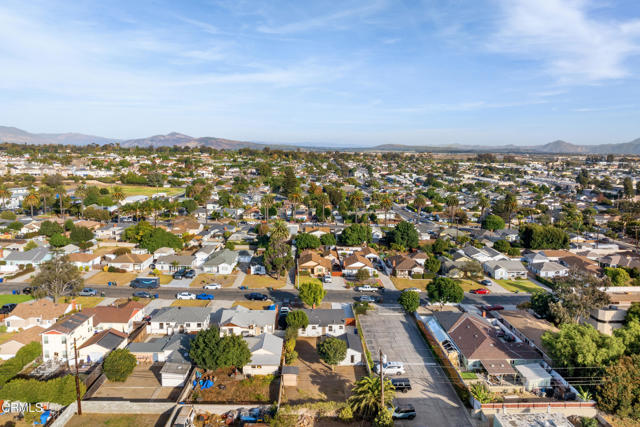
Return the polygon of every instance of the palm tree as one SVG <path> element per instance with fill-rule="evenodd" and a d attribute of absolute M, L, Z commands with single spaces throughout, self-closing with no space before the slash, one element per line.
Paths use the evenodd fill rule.
<path fill-rule="evenodd" d="M 88 193 L 86 185 L 82 185 L 78 186 L 74 191 L 74 195 L 80 199 L 81 206 L 80 207 L 79 216 L 83 216 L 84 199 L 85 199 Z"/>
<path fill-rule="evenodd" d="M 393 206 L 393 202 L 390 196 L 386 194 L 381 198 L 380 203 L 380 205 L 385 212 L 385 227 L 388 227 L 388 213 L 392 206 Z"/>
<path fill-rule="evenodd" d="M 509 228 L 511 228 L 512 216 L 513 211 L 517 210 L 518 204 L 517 199 L 515 195 L 512 193 L 510 193 L 505 196 L 504 203 L 506 208 L 508 212 L 508 218 Z"/>
<path fill-rule="evenodd" d="M 47 199 L 53 195 L 53 191 L 51 187 L 50 187 L 45 184 L 46 185 L 42 185 L 39 189 L 39 194 L 41 195 L 43 203 L 43 214 L 46 214 Z"/>
<path fill-rule="evenodd" d="M 365 419 L 370 420 L 375 418 L 381 408 L 380 405 L 381 384 L 380 377 L 376 376 L 366 376 L 357 381 L 352 390 L 351 395 L 348 399 L 348 403 L 355 414 Z M 384 382 L 384 393 L 385 401 L 390 402 L 393 400 L 395 393 L 393 385 L 389 379 L 385 377 Z"/>
<path fill-rule="evenodd" d="M 426 205 L 426 198 L 422 195 L 419 194 L 414 201 L 414 205 L 418 210 L 418 214 L 417 221 L 421 220 L 420 219 L 421 211 Z"/>
<path fill-rule="evenodd" d="M 265 210 L 265 220 L 268 221 L 269 219 L 269 209 L 273 203 L 274 199 L 274 195 L 272 194 L 268 194 L 264 196 L 263 196 L 261 200 L 261 204 L 262 206 Z"/>
<path fill-rule="evenodd" d="M 0 186 L 0 198 L 2 201 L 2 206 L 5 207 L 6 205 L 6 200 L 10 198 L 11 198 L 12 194 L 7 188 L 6 185 L 2 184 L 4 185 Z"/>
<path fill-rule="evenodd" d="M 355 218 L 357 224 L 358 221 L 358 210 L 362 207 L 364 203 L 363 200 L 363 196 L 361 192 L 360 191 L 356 191 L 350 195 L 350 202 L 351 206 L 355 213 Z"/>
<path fill-rule="evenodd" d="M 112 190 L 112 194 L 111 196 L 114 201 L 118 204 L 118 225 L 120 222 L 121 213 L 120 215 L 121 208 L 120 203 L 121 202 L 126 198 L 123 189 L 119 186 L 115 186 Z"/>
<path fill-rule="evenodd" d="M 482 195 L 479 199 L 478 204 L 481 209 L 481 213 L 480 217 L 482 218 L 487 208 L 488 209 L 490 206 L 490 202 L 488 198 L 486 196 Z"/>
<path fill-rule="evenodd" d="M 238 219 L 238 209 L 242 207 L 243 203 L 242 198 L 238 195 L 236 194 L 231 196 L 230 201 L 230 206 L 235 209 L 235 216 L 236 222 Z"/>
<path fill-rule="evenodd" d="M 453 222 L 453 217 L 455 212 L 455 208 L 458 206 L 459 202 L 458 198 L 453 195 L 449 195 L 446 199 L 445 201 L 446 205 L 449 209 L 450 223 L 451 225 Z"/>
<path fill-rule="evenodd" d="M 318 203 L 320 204 L 322 215 L 322 221 L 323 223 L 326 219 L 325 214 L 325 207 L 330 204 L 330 200 L 328 194 L 324 193 L 322 193 L 322 194 L 318 196 Z"/>
<path fill-rule="evenodd" d="M 33 218 L 33 211 L 35 206 L 36 208 L 39 204 L 39 198 L 37 194 L 34 189 L 31 189 L 29 193 L 24 199 L 22 202 L 23 207 L 26 208 L 30 208 L 31 212 L 31 218 Z"/>
<path fill-rule="evenodd" d="M 273 225 L 271 229 L 271 238 L 277 241 L 281 241 L 287 239 L 289 236 L 289 231 L 285 222 L 281 220 L 276 220 Z"/>
<path fill-rule="evenodd" d="M 295 213 L 296 209 L 296 207 L 300 202 L 302 200 L 302 196 L 300 192 L 296 190 L 297 191 L 295 191 L 289 195 L 289 200 L 291 201 L 292 205 L 292 218 Z"/>

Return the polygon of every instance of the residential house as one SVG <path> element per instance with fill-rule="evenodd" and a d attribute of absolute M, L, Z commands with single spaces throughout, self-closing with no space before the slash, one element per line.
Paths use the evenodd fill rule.
<path fill-rule="evenodd" d="M 76 308 L 75 304 L 54 303 L 51 299 L 46 298 L 36 300 L 23 302 L 18 304 L 14 309 L 3 321 L 9 333 L 20 330 L 26 330 L 33 327 L 38 327 L 47 328 L 53 325 L 60 317 Z"/>
<path fill-rule="evenodd" d="M 223 309 L 217 313 L 215 317 L 220 328 L 221 335 L 231 335 L 256 336 L 265 333 L 274 333 L 276 322 L 276 310 L 251 310 L 242 306 L 237 306 L 232 309 Z"/>
<path fill-rule="evenodd" d="M 120 306 L 98 306 L 91 308 L 85 309 L 81 312 L 93 316 L 93 325 L 96 331 L 101 331 L 111 329 L 128 334 L 133 331 L 134 323 L 142 321 L 144 314 L 144 305 L 138 302 L 130 301 L 125 304 Z"/>
<path fill-rule="evenodd" d="M 341 366 L 352 366 L 364 364 L 365 357 L 360 337 L 354 327 L 348 327 L 346 332 L 338 337 L 346 342 L 347 346 L 347 352 L 345 358 L 338 364 Z"/>
<path fill-rule="evenodd" d="M 568 267 L 567 267 L 556 262 L 548 261 L 550 262 L 539 262 L 528 264 L 528 269 L 534 274 L 542 278 L 550 279 L 558 277 L 564 277 L 568 275 L 569 271 Z"/>
<path fill-rule="evenodd" d="M 161 271 L 166 271 L 170 272 L 180 270 L 181 268 L 185 268 L 189 269 L 195 267 L 198 259 L 194 256 L 188 255 L 168 255 L 166 256 L 162 256 L 158 258 L 155 263 L 156 268 Z"/>
<path fill-rule="evenodd" d="M 243 249 L 238 251 L 238 263 L 250 263 L 254 255 L 254 251 L 245 249 Z"/>
<path fill-rule="evenodd" d="M 101 261 L 101 256 L 97 254 L 89 253 L 71 253 L 68 257 L 69 262 L 76 266 L 77 268 L 82 269 L 91 269 L 96 266 L 99 266 Z"/>
<path fill-rule="evenodd" d="M 92 363 L 97 363 L 102 361 L 107 354 L 116 349 L 124 348 L 127 343 L 128 334 L 112 329 L 106 329 L 95 334 L 81 345 L 78 349 L 78 358 L 81 362 Z"/>
<path fill-rule="evenodd" d="M 188 356 L 191 341 L 196 335 L 182 333 L 175 333 L 175 334 L 159 337 L 154 337 L 144 342 L 131 342 L 127 347 L 136 358 L 139 363 L 166 362 L 173 352 L 177 352 L 183 355 Z"/>
<path fill-rule="evenodd" d="M 173 255 L 176 253 L 174 248 L 166 247 L 161 247 L 154 251 L 153 255 L 155 260 L 156 260 L 161 257 Z"/>
<path fill-rule="evenodd" d="M 307 315 L 309 322 L 306 328 L 300 328 L 298 332 L 298 336 L 307 337 L 334 336 L 339 336 L 345 333 L 346 323 L 345 311 L 342 309 L 302 309 Z"/>
<path fill-rule="evenodd" d="M 74 353 L 74 345 L 81 346 L 94 335 L 93 321 L 92 317 L 80 312 L 71 315 L 62 319 L 41 333 L 43 353 L 43 361 L 46 362 L 53 360 L 75 364 Z"/>
<path fill-rule="evenodd" d="M 498 251 L 492 248 L 486 246 L 482 248 L 477 248 L 471 245 L 467 245 L 461 250 L 467 257 L 482 263 L 491 261 L 508 260 L 509 258 L 505 255 Z"/>
<path fill-rule="evenodd" d="M 251 359 L 249 363 L 242 368 L 244 375 L 274 375 L 278 373 L 282 357 L 283 345 L 283 339 L 270 333 L 264 333 L 254 336 L 242 336 L 251 351 Z"/>
<path fill-rule="evenodd" d="M 498 280 L 503 279 L 508 279 L 527 278 L 527 271 L 523 264 L 519 261 L 509 260 L 501 260 L 497 261 L 490 261 L 483 263 L 483 270 L 493 278 Z"/>
<path fill-rule="evenodd" d="M 358 253 L 355 253 L 351 255 L 344 258 L 343 263 L 343 275 L 348 276 L 355 277 L 360 270 L 366 271 L 369 276 L 373 276 L 375 270 L 370 261 L 366 258 Z"/>
<path fill-rule="evenodd" d="M 193 254 L 196 259 L 194 264 L 199 267 L 206 262 L 206 260 L 210 258 L 212 254 L 214 254 L 218 249 L 218 245 L 203 245 L 198 251 Z"/>
<path fill-rule="evenodd" d="M 111 223 L 99 228 L 95 231 L 95 238 L 103 240 L 114 240 L 119 241 L 124 231 L 128 226 L 123 224 L 115 224 Z"/>
<path fill-rule="evenodd" d="M 422 266 L 413 259 L 407 256 L 403 255 L 395 255 L 387 258 L 386 262 L 392 270 L 392 274 L 398 277 L 411 278 L 415 274 L 424 274 L 424 267 Z"/>
<path fill-rule="evenodd" d="M 209 328 L 211 310 L 207 307 L 193 307 L 171 306 L 160 308 L 152 317 L 150 323 L 147 327 L 147 331 L 152 334 L 160 334 L 169 335 L 177 333 L 196 333 L 201 330 Z"/>
<path fill-rule="evenodd" d="M 232 273 L 238 262 L 238 253 L 239 252 L 227 249 L 223 249 L 222 251 L 215 252 L 202 266 L 203 271 L 208 273 L 227 274 Z"/>
<path fill-rule="evenodd" d="M 153 258 L 151 254 L 140 254 L 128 253 L 119 256 L 112 260 L 108 262 L 108 266 L 121 269 L 132 272 L 137 272 L 145 270 L 149 268 L 153 261 Z"/>
<path fill-rule="evenodd" d="M 554 325 L 547 321 L 542 319 L 538 319 L 526 311 L 522 310 L 501 310 L 493 313 L 493 316 L 497 318 L 512 333 L 524 342 L 528 344 L 540 353 L 548 363 L 551 363 L 551 358 L 545 354 L 545 349 L 542 340 L 542 335 L 546 332 L 550 332 L 555 333 L 560 331 Z"/>
<path fill-rule="evenodd" d="M 42 247 L 38 247 L 30 250 L 21 252 L 15 251 L 10 252 L 4 259 L 6 265 L 7 271 L 17 271 L 22 266 L 23 268 L 29 265 L 36 266 L 51 259 L 52 255 L 48 248 Z"/>
<path fill-rule="evenodd" d="M 317 252 L 314 250 L 305 250 L 300 255 L 298 262 L 298 268 L 299 272 L 308 274 L 311 276 L 320 277 L 331 273 L 332 267 L 331 261 L 323 257 Z"/>
<path fill-rule="evenodd" d="M 37 326 L 24 330 L 23 330 L 13 335 L 7 340 L 0 344 L 0 359 L 5 360 L 9 359 L 15 356 L 18 351 L 23 347 L 28 344 L 35 341 L 40 341 L 40 334 L 44 329 L 44 328 Z"/>

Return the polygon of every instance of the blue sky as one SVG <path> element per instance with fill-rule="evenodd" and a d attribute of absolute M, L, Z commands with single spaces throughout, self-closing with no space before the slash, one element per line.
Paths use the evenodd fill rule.
<path fill-rule="evenodd" d="M 638 77 L 640 46 L 640 5 L 639 1 L 539 0 L 493 0 L 239 1 L 7 1 L 0 2 L 0 123 L 35 132 L 79 132 L 126 139 L 176 131 L 195 136 L 214 136 L 252 141 L 362 146 L 389 143 L 423 145 L 462 144 L 541 144 L 557 139 L 584 144 L 623 142 L 640 137 L 640 88 Z"/>

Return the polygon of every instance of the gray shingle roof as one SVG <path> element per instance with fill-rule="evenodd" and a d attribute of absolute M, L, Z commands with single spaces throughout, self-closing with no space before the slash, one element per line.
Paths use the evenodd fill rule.
<path fill-rule="evenodd" d="M 151 322 L 175 322 L 179 324 L 183 324 L 189 322 L 205 322 L 207 318 L 209 318 L 211 313 L 211 309 L 207 307 L 162 307 L 153 317 Z"/>

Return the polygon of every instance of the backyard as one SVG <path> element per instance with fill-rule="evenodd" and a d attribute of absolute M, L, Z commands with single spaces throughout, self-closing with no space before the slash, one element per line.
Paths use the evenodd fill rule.
<path fill-rule="evenodd" d="M 96 398 L 106 397 L 127 400 L 150 401 L 158 400 L 163 401 L 171 400 L 175 401 L 182 389 L 181 387 L 162 387 L 160 381 L 160 371 L 162 364 L 154 364 L 142 363 L 137 365 L 132 373 L 125 382 L 112 382 L 108 380 L 99 388 L 93 397 Z"/>
<path fill-rule="evenodd" d="M 279 381 L 272 375 L 255 375 L 250 378 L 240 379 L 233 377 L 231 368 L 222 368 L 207 374 L 207 378 L 213 377 L 214 386 L 205 390 L 201 390 L 197 389 L 191 392 L 190 400 L 200 402 L 205 402 L 228 403 L 232 402 L 241 403 L 270 403 L 277 400 Z"/>
<path fill-rule="evenodd" d="M 102 426 L 107 427 L 145 427 L 164 426 L 168 420 L 170 414 L 165 414 L 85 414 L 81 416 L 75 415 L 67 422 L 66 427 L 84 427 L 88 425 L 99 427 Z"/>
<path fill-rule="evenodd" d="M 87 285 L 106 285 L 110 282 L 115 282 L 119 286 L 129 286 L 130 282 L 137 277 L 137 273 L 130 273 L 128 272 L 124 273 L 106 272 L 102 271 L 85 280 Z"/>
<path fill-rule="evenodd" d="M 392 275 L 391 279 L 397 290 L 403 290 L 409 288 L 417 288 L 425 291 L 427 285 L 432 280 L 428 279 L 419 279 L 401 278 L 393 276 Z"/>
<path fill-rule="evenodd" d="M 292 364 L 300 369 L 296 387 L 285 387 L 284 399 L 288 404 L 307 403 L 317 401 L 329 401 L 344 402 L 349 397 L 351 388 L 355 381 L 366 374 L 365 366 L 336 366 L 333 373 L 330 367 L 321 361 L 317 353 L 316 346 L 317 338 L 298 338 L 295 349 L 300 357 Z"/>
<path fill-rule="evenodd" d="M 259 289 L 266 288 L 270 287 L 276 289 L 284 287 L 286 284 L 286 280 L 285 276 L 281 276 L 280 279 L 275 279 L 270 276 L 266 275 L 247 275 L 241 285 L 248 287 L 250 289 Z"/>
<path fill-rule="evenodd" d="M 205 285 L 209 284 L 216 283 L 220 284 L 224 288 L 232 286 L 237 277 L 237 273 L 227 275 L 223 275 L 207 273 L 201 273 L 190 283 L 190 287 L 194 287 L 201 288 Z"/>
<path fill-rule="evenodd" d="M 523 292 L 530 293 L 536 290 L 540 290 L 541 288 L 530 281 L 525 279 L 515 280 L 508 280 L 505 279 L 501 280 L 495 280 L 498 284 L 509 291 L 514 292 Z"/>

